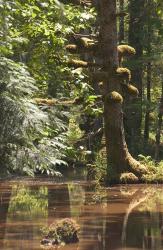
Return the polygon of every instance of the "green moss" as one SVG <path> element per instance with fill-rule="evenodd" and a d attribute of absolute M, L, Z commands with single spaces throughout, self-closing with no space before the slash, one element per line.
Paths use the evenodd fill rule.
<path fill-rule="evenodd" d="M 77 40 L 77 44 L 68 44 L 66 47 L 67 50 L 71 53 L 76 53 L 80 51 L 81 50 L 85 50 L 83 49 L 89 50 L 89 49 L 91 50 L 97 47 L 96 43 L 91 39 L 84 37 L 81 38 Z"/>
<path fill-rule="evenodd" d="M 129 69 L 125 68 L 123 68 L 119 67 L 120 68 L 117 68 L 116 72 L 119 79 L 120 77 L 120 80 L 126 80 L 128 83 L 131 79 L 131 73 Z"/>
<path fill-rule="evenodd" d="M 136 97 L 140 94 L 139 93 L 138 89 L 134 86 L 130 84 L 126 84 L 128 85 L 123 85 L 123 87 L 128 94 L 134 97 Z"/>
<path fill-rule="evenodd" d="M 77 52 L 77 45 L 73 44 L 70 44 L 66 46 L 66 51 L 67 49 L 70 53 L 74 53 Z"/>
<path fill-rule="evenodd" d="M 154 112 L 150 112 L 152 113 L 149 113 L 149 120 L 151 121 L 155 121 L 156 120 L 156 116 Z"/>
<path fill-rule="evenodd" d="M 118 92 L 114 91 L 112 92 L 107 95 L 106 94 L 106 99 L 108 103 L 113 103 L 111 104 L 119 103 L 123 103 L 123 98 Z"/>
<path fill-rule="evenodd" d="M 94 40 L 90 39 L 86 37 L 82 37 L 80 40 L 81 44 L 84 48 L 92 48 L 95 44 Z"/>
<path fill-rule="evenodd" d="M 87 67 L 88 66 L 88 62 L 87 62 L 80 60 L 75 60 L 73 59 L 69 61 L 68 64 L 69 66 L 80 67 Z"/>
<path fill-rule="evenodd" d="M 118 48 L 118 55 L 122 57 L 127 56 L 135 55 L 136 53 L 135 49 L 132 47 L 128 45 L 119 45 Z"/>
<path fill-rule="evenodd" d="M 44 229 L 45 233 L 44 239 L 41 242 L 42 245 L 59 245 L 63 244 L 74 243 L 79 241 L 78 234 L 80 228 L 78 224 L 77 224 L 75 220 L 68 218 L 64 218 L 66 219 L 57 220 L 55 223 L 51 224 L 45 231 Z"/>

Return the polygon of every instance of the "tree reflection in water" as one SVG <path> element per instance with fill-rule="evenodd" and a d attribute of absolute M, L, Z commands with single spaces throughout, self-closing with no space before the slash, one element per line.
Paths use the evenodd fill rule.
<path fill-rule="evenodd" d="M 6 223 L 8 211 L 11 195 L 12 187 L 4 182 L 0 183 L 0 249 L 3 249 L 6 227 Z"/>
<path fill-rule="evenodd" d="M 78 183 L 72 182 L 56 184 L 50 183 L 41 183 L 32 185 L 29 183 L 23 184 L 15 181 L 12 185 L 0 185 L 0 195 L 1 199 L 0 204 L 0 249 L 5 250 L 36 250 L 40 249 L 40 241 L 41 239 L 40 228 L 49 224 L 57 219 L 69 217 L 75 219 L 81 228 L 79 244 L 67 245 L 62 250 L 142 250 L 163 250 L 163 197 L 162 186 L 155 185 L 151 186 L 142 185 L 134 186 L 119 186 L 106 189 L 93 191 L 90 187 L 89 183 Z"/>
<path fill-rule="evenodd" d="M 40 227 L 44 226 L 47 216 L 47 188 L 45 187 L 26 186 L 22 184 L 12 184 L 12 192 L 10 200 L 6 222 L 6 229 L 4 239 L 4 246 L 3 250 L 7 250 L 10 249 L 15 250 L 24 249 L 22 250 L 36 249 L 35 246 L 38 246 L 40 231 Z"/>
<path fill-rule="evenodd" d="M 134 194 L 127 209 L 125 217 L 124 217 L 122 233 L 122 245 L 125 250 L 128 246 L 137 247 L 144 250 L 150 249 L 155 250 L 162 250 L 163 248 L 163 196 L 162 187 L 151 186 L 146 188 L 139 188 Z"/>

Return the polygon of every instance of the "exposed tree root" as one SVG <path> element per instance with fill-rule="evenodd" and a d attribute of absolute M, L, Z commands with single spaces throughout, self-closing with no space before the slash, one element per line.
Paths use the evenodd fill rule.
<path fill-rule="evenodd" d="M 128 155 L 126 161 L 127 159 L 127 163 L 129 167 L 130 171 L 137 175 L 138 177 L 142 177 L 142 175 L 147 174 L 149 172 L 146 166 L 142 164 L 138 161 L 133 158 L 128 151 Z"/>
<path fill-rule="evenodd" d="M 127 164 L 128 171 L 120 174 L 120 182 L 123 183 L 131 183 L 129 184 L 141 182 L 143 179 L 142 177 L 146 174 L 150 173 L 146 166 L 142 164 L 138 161 L 133 158 L 130 154 L 129 152 L 128 152 L 126 160 L 126 164 Z"/>

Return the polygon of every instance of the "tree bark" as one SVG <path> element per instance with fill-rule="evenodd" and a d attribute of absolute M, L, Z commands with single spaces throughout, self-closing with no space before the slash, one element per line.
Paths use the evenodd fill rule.
<path fill-rule="evenodd" d="M 147 64 L 147 102 L 145 118 L 144 135 L 144 139 L 145 147 L 147 144 L 149 139 L 149 135 L 150 117 L 150 112 L 151 94 L 151 87 L 152 71 L 152 67 L 151 58 L 150 60 Z M 152 47 L 151 48 L 152 37 L 152 33 L 151 18 L 153 18 L 153 5 L 151 0 L 148 0 L 147 3 L 147 9 L 148 13 L 147 20 L 147 53 L 148 57 L 151 57 Z"/>
<path fill-rule="evenodd" d="M 121 16 L 119 19 L 119 43 L 122 43 L 124 40 L 124 16 Z M 119 6 L 120 4 L 119 8 L 120 12 L 123 12 L 124 10 L 124 0 L 119 0 Z"/>
<path fill-rule="evenodd" d="M 142 83 L 143 67 L 142 58 L 143 54 L 144 34 L 144 10 L 145 0 L 130 0 L 129 3 L 129 12 L 130 16 L 129 23 L 129 35 L 128 39 L 131 46 L 135 48 L 136 52 L 136 54 L 133 58 L 132 80 L 132 81 L 139 91 L 139 98 L 135 99 L 134 103 L 130 103 L 130 112 L 133 116 L 128 117 L 128 124 L 132 123 L 132 127 L 129 125 L 130 130 L 129 134 L 133 137 L 134 137 L 135 144 L 133 153 L 136 154 L 138 150 L 137 144 L 138 145 L 140 144 L 141 134 L 142 112 Z"/>
<path fill-rule="evenodd" d="M 108 79 L 104 81 L 104 97 L 104 121 L 106 142 L 107 158 L 107 166 L 108 181 L 113 183 L 120 182 L 121 174 L 125 172 L 133 172 L 140 177 L 146 172 L 145 167 L 141 165 L 134 159 L 132 157 L 128 151 L 127 145 L 125 139 L 123 121 L 122 101 L 121 92 L 122 94 L 121 86 L 118 79 L 115 74 L 115 72 L 118 67 L 117 41 L 117 36 L 116 17 L 116 0 L 101 0 L 100 3 L 101 30 L 100 32 L 101 52 L 103 59 L 103 69 L 108 72 Z M 107 95 L 112 93 L 113 97 L 115 93 L 119 94 L 119 99 L 110 101 L 108 101 Z"/>
<path fill-rule="evenodd" d="M 155 155 L 155 159 L 157 163 L 159 161 L 160 147 L 160 143 L 162 131 L 162 124 L 163 108 L 163 81 L 162 83 L 162 93 L 159 104 L 158 118 L 158 122 L 156 136 L 156 142 Z"/>
<path fill-rule="evenodd" d="M 151 95 L 151 72 L 152 68 L 151 66 L 151 62 L 149 62 L 147 66 L 147 102 L 148 102 L 147 104 L 145 118 L 144 134 L 144 138 L 145 146 L 148 142 L 149 138 L 149 127 L 150 123 L 149 125 L 150 120 L 149 117 L 150 113 L 150 109 Z"/>

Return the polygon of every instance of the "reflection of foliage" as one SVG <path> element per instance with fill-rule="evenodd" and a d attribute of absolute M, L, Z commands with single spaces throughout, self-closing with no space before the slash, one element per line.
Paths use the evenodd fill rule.
<path fill-rule="evenodd" d="M 20 216 L 25 212 L 25 214 L 29 214 L 35 216 L 46 216 L 48 211 L 48 191 L 46 187 L 41 187 L 35 190 L 33 189 L 35 188 L 30 188 L 23 185 L 15 185 L 13 188 L 12 193 L 12 197 L 10 203 L 9 210 L 9 214 L 11 214 L 13 216 L 17 215 L 17 216 L 21 215 Z"/>
<path fill-rule="evenodd" d="M 107 199 L 108 201 L 107 193 L 104 191 L 98 191 L 100 192 L 96 192 L 92 197 L 92 200 L 90 204 L 100 204 L 103 206 L 101 207 L 106 207 L 107 205 Z"/>
<path fill-rule="evenodd" d="M 69 183 L 68 186 L 70 201 L 71 212 L 71 216 L 76 216 L 76 217 L 80 215 L 83 204 L 84 204 L 85 198 L 84 190 L 83 190 L 82 186 L 73 184 L 71 183 Z"/>

